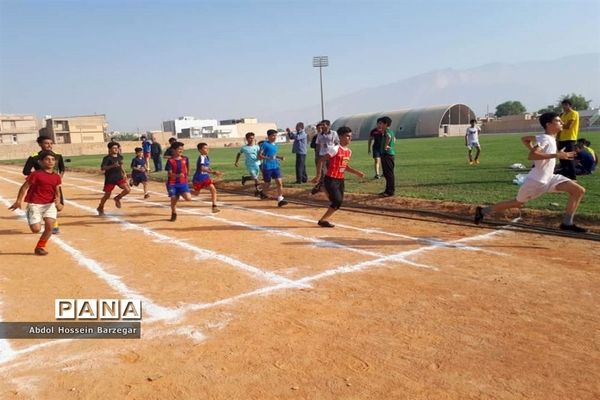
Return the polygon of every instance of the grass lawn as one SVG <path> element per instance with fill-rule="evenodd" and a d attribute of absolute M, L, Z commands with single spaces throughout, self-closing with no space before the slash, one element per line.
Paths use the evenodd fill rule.
<path fill-rule="evenodd" d="M 468 165 L 463 137 L 406 139 L 396 141 L 396 195 L 406 197 L 442 200 L 464 203 L 492 203 L 516 196 L 519 187 L 511 182 L 518 172 L 507 168 L 514 163 L 521 163 L 526 166 L 532 165 L 527 159 L 527 151 L 520 141 L 521 134 L 505 134 L 501 135 L 481 135 L 482 151 L 480 165 Z M 353 141 L 351 147 L 353 151 L 352 166 L 365 172 L 368 178 L 361 180 L 349 173 L 346 185 L 347 192 L 378 193 L 383 190 L 385 180 L 371 180 L 374 174 L 372 158 L 367 154 L 367 141 Z M 210 151 L 211 167 L 225 172 L 224 181 L 237 181 L 246 172 L 241 159 L 239 169 L 233 165 L 238 148 L 215 148 Z M 579 181 L 587 190 L 578 212 L 600 220 L 600 172 L 580 177 Z M 567 196 L 563 194 L 548 194 L 527 204 L 528 208 L 545 209 L 558 211 L 564 208 Z M 279 154 L 286 157 L 282 165 L 285 185 L 295 181 L 294 165 L 295 157 L 291 152 L 291 144 L 280 145 Z M 71 157 L 68 167 L 75 169 L 79 167 L 98 168 L 103 155 Z M 600 132 L 585 132 L 579 135 L 590 140 L 593 148 L 600 152 Z M 309 179 L 313 177 L 315 172 L 313 152 L 311 148 L 307 163 Z M 199 152 L 188 148 L 185 152 L 194 167 Z M 151 173 L 152 179 L 164 180 L 164 173 Z M 125 160 L 128 165 L 134 154 L 124 154 Z M 22 165 L 24 160 L 5 162 Z M 293 186 L 308 189 L 311 184 Z"/>

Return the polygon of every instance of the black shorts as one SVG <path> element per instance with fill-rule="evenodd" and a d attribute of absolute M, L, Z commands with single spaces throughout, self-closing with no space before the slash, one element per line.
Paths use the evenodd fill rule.
<path fill-rule="evenodd" d="M 324 185 L 328 195 L 330 202 L 330 206 L 335 209 L 339 209 L 343 203 L 344 191 L 345 187 L 344 183 L 344 179 L 338 179 L 327 176 L 325 176 L 324 181 Z"/>

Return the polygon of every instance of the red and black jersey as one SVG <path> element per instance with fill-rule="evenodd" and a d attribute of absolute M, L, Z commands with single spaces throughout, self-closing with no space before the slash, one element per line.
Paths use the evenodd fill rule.
<path fill-rule="evenodd" d="M 185 156 L 183 156 L 179 159 L 171 158 L 167 160 L 165 169 L 168 174 L 168 184 L 173 184 L 188 183 L 189 159 Z"/>

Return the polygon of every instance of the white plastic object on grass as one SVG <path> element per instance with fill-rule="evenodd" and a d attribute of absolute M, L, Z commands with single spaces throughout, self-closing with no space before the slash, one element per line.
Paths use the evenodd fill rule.
<path fill-rule="evenodd" d="M 519 186 L 523 184 L 527 175 L 528 174 L 517 174 L 513 180 L 513 183 L 519 185 Z"/>

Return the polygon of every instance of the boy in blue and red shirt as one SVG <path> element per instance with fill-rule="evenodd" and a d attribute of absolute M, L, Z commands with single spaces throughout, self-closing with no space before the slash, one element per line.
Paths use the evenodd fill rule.
<path fill-rule="evenodd" d="M 322 168 L 328 160 L 329 164 L 323 183 L 330 200 L 330 206 L 318 222 L 318 226 L 331 228 L 335 226 L 328 221 L 328 218 L 336 212 L 341 206 L 343 202 L 344 192 L 344 173 L 347 171 L 362 178 L 366 175 L 362 172 L 349 166 L 349 161 L 351 157 L 352 151 L 347 147 L 351 141 L 352 137 L 352 132 L 350 128 L 343 126 L 337 131 L 340 143 L 327 149 L 327 153 L 320 157 L 317 171 L 317 175 L 313 180 L 315 183 L 320 181 Z"/>
<path fill-rule="evenodd" d="M 191 201 L 190 189 L 188 183 L 189 161 L 187 157 L 182 155 L 184 149 L 184 144 L 180 142 L 174 142 L 172 145 L 173 152 L 171 158 L 167 160 L 165 170 L 169 176 L 166 184 L 166 188 L 171 201 L 171 212 L 172 210 L 170 221 L 176 221 L 177 217 L 176 206 L 180 195 L 183 197 L 185 201 Z"/>
<path fill-rule="evenodd" d="M 12 210 L 21 209 L 23 200 L 28 203 L 26 214 L 30 229 L 33 233 L 37 233 L 41 231 L 42 221 L 44 224 L 44 230 L 33 252 L 37 255 L 46 255 L 49 253 L 45 250 L 46 244 L 52 234 L 52 229 L 57 216 L 57 211 L 62 210 L 63 206 L 60 201 L 59 189 L 61 184 L 61 176 L 57 173 L 53 171 L 56 161 L 55 153 L 49 151 L 41 151 L 38 155 L 38 161 L 41 168 L 29 174 L 25 182 L 19 190 L 16 202 L 8 209 Z"/>
<path fill-rule="evenodd" d="M 149 198 L 149 194 L 147 190 L 147 183 L 148 179 L 146 165 L 146 161 L 143 156 L 143 149 L 138 146 L 135 150 L 136 156 L 132 159 L 131 164 L 131 178 L 129 182 L 130 186 L 137 186 L 142 182 L 144 193 L 144 199 Z"/>
<path fill-rule="evenodd" d="M 212 212 L 217 213 L 220 211 L 217 206 L 217 192 L 213 181 L 210 177 L 211 173 L 219 176 L 223 174 L 220 171 L 212 170 L 210 166 L 210 160 L 208 156 L 209 150 L 207 143 L 198 143 L 197 148 L 200 154 L 197 161 L 197 168 L 193 178 L 193 189 L 192 194 L 197 196 L 202 188 L 208 188 L 211 194 L 212 206 Z"/>

